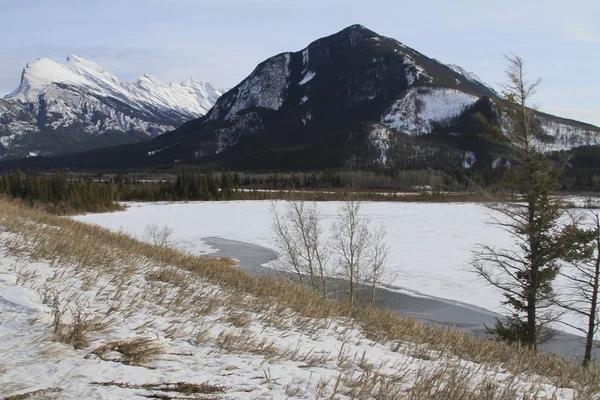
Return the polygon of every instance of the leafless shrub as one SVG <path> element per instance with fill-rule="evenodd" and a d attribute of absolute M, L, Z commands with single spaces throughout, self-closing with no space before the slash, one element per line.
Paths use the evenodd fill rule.
<path fill-rule="evenodd" d="M 93 316 L 88 310 L 84 301 L 78 300 L 71 306 L 62 303 L 58 293 L 52 297 L 50 313 L 52 317 L 52 327 L 53 337 L 55 341 L 71 345 L 76 349 L 81 349 L 89 346 L 89 333 L 94 332 L 101 331 L 107 328 L 107 323 L 102 321 L 99 316 Z M 71 323 L 64 323 L 64 316 L 68 313 L 71 318 Z"/>
<path fill-rule="evenodd" d="M 373 232 L 369 226 L 372 220 L 360 214 L 360 202 L 350 199 L 341 205 L 338 211 L 338 218 L 333 227 L 330 241 L 332 250 L 335 255 L 335 263 L 338 275 L 342 278 L 346 285 L 346 297 L 352 307 L 365 297 L 365 288 L 369 293 L 369 304 L 373 307 L 377 287 L 381 284 L 386 272 L 385 264 L 389 248 L 385 242 L 385 230 L 383 226 Z"/>
<path fill-rule="evenodd" d="M 287 201 L 282 215 L 278 211 L 275 203 L 271 204 L 272 223 L 271 230 L 275 243 L 280 253 L 280 257 L 276 262 L 276 267 L 295 276 L 300 283 L 308 284 L 315 291 L 327 295 L 327 280 L 334 275 L 344 281 L 346 297 L 352 306 L 365 299 L 370 305 L 374 305 L 377 286 L 381 285 L 387 273 L 385 266 L 388 250 L 385 240 L 385 229 L 381 227 L 374 231 L 370 228 L 370 219 L 360 214 L 360 202 L 348 198 L 339 208 L 338 217 L 332 228 L 331 236 L 328 240 L 322 239 L 321 218 L 317 205 L 299 201 Z"/>
<path fill-rule="evenodd" d="M 142 236 L 142 240 L 155 246 L 161 247 L 165 247 L 171 244 L 172 242 L 171 238 L 174 231 L 173 228 L 166 226 L 160 226 L 155 223 L 148 223 L 144 229 L 144 232 Z"/>
<path fill-rule="evenodd" d="M 320 225 L 320 212 L 315 202 L 309 205 L 305 202 L 299 201 L 286 201 L 284 214 L 280 215 L 277 210 L 276 203 L 271 203 L 271 212 L 272 216 L 271 229 L 275 243 L 282 255 L 278 265 L 281 269 L 296 276 L 301 284 L 307 275 L 311 288 L 326 295 L 327 291 L 326 284 L 326 278 L 330 273 L 328 264 L 329 260 L 329 254 L 325 249 L 324 243 L 321 238 L 322 232 Z"/>

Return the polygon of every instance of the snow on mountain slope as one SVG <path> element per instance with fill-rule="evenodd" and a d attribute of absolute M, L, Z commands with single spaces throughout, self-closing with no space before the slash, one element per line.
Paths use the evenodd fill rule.
<path fill-rule="evenodd" d="M 213 85 L 192 79 L 179 83 L 166 84 L 149 74 L 145 74 L 134 83 L 123 82 L 97 64 L 78 56 L 70 55 L 65 63 L 61 64 L 47 58 L 42 58 L 28 64 L 24 70 L 19 88 L 0 101 L 0 143 L 8 152 L 8 156 L 17 157 L 26 155 L 32 151 L 48 154 L 60 153 L 148 139 L 175 128 L 184 122 L 205 115 L 224 91 Z M 107 136 L 102 139 L 93 138 L 102 135 Z"/>
<path fill-rule="evenodd" d="M 471 82 L 478 83 L 486 87 L 494 93 L 499 96 L 500 95 L 497 91 L 487 84 L 476 74 L 472 72 L 468 72 L 461 67 L 457 65 L 453 64 L 446 64 L 446 66 L 452 70 L 465 78 Z"/>
<path fill-rule="evenodd" d="M 232 103 L 228 104 L 229 110 L 224 120 L 230 120 L 234 117 L 241 111 L 253 106 L 273 110 L 278 110 L 284 102 L 287 88 L 289 84 L 290 72 L 289 66 L 290 60 L 290 54 L 284 54 L 280 56 L 272 58 L 259 67 L 260 73 L 253 74 L 237 88 L 237 95 Z"/>
<path fill-rule="evenodd" d="M 543 144 L 543 150 L 548 151 L 557 151 L 568 150 L 576 147 L 590 145 L 600 145 L 600 132 L 592 129 L 588 129 L 583 126 L 575 126 L 560 122 L 560 121 L 542 117 L 540 120 L 541 125 L 546 134 L 552 136 L 555 140 L 552 142 Z"/>
<path fill-rule="evenodd" d="M 69 55 L 66 62 L 61 64 L 46 58 L 42 58 L 28 64 L 24 70 L 21 85 L 15 92 L 6 97 L 26 102 L 34 102 L 48 87 L 56 84 L 81 86 L 98 95 L 114 97 L 134 107 L 141 107 L 148 105 L 164 107 L 194 116 L 203 115 L 208 111 L 224 91 L 210 84 L 191 79 L 180 83 L 165 84 L 150 74 L 145 74 L 134 83 L 122 82 L 114 75 L 95 63 L 75 55 Z"/>
<path fill-rule="evenodd" d="M 416 136 L 432 132 L 432 125 L 436 123 L 442 124 L 451 119 L 458 116 L 469 106 L 475 103 L 478 99 L 478 97 L 453 89 L 438 87 L 420 87 L 416 88 L 411 88 L 403 98 L 396 101 L 384 114 L 381 119 L 382 123 L 391 128 L 394 128 L 404 133 Z"/>
<path fill-rule="evenodd" d="M 448 67 L 457 73 L 463 76 L 469 80 L 481 83 L 483 83 L 483 82 L 479 76 L 474 73 L 470 72 L 468 72 L 461 67 L 457 65 L 453 64 L 446 64 L 447 68 Z"/>

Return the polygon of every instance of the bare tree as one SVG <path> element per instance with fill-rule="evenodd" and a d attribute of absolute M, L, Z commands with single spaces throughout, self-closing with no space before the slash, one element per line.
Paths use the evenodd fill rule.
<path fill-rule="evenodd" d="M 586 342 L 582 366 L 586 367 L 590 364 L 594 342 L 594 338 L 600 323 L 600 314 L 598 310 L 598 304 L 600 281 L 600 218 L 597 213 L 593 213 L 593 226 L 589 229 L 582 229 L 574 223 L 564 228 L 578 237 L 578 241 L 581 245 L 573 248 L 569 254 L 569 265 L 561 270 L 561 275 L 565 282 L 561 295 L 556 300 L 556 304 L 563 309 L 570 312 L 576 316 L 578 320 L 584 322 L 583 326 L 575 322 L 561 321 L 562 323 L 583 333 L 586 338 Z"/>
<path fill-rule="evenodd" d="M 378 229 L 370 234 L 371 241 L 369 262 L 369 266 L 366 280 L 370 294 L 370 307 L 374 306 L 376 299 L 376 293 L 377 289 L 386 279 L 391 277 L 387 276 L 388 272 L 386 268 L 386 263 L 389 251 L 389 247 L 385 241 L 385 227 L 381 226 Z"/>
<path fill-rule="evenodd" d="M 370 291 L 368 298 L 370 306 L 374 304 L 376 291 L 386 276 L 385 264 L 389 248 L 385 242 L 385 231 L 383 227 L 371 232 L 369 218 L 360 215 L 360 201 L 348 200 L 339 206 L 337 219 L 333 224 L 329 239 L 325 240 L 322 233 L 320 214 L 317 205 L 299 201 L 289 201 L 285 203 L 285 210 L 282 214 L 277 211 L 276 203 L 271 204 L 272 221 L 271 228 L 274 240 L 280 254 L 277 267 L 296 276 L 299 281 L 309 285 L 316 291 L 327 294 L 327 280 L 335 272 L 336 277 L 340 278 L 348 300 L 352 306 L 365 299 L 366 290 Z"/>
<path fill-rule="evenodd" d="M 338 274 L 347 285 L 347 297 L 352 307 L 364 298 L 365 289 L 370 290 L 370 305 L 374 305 L 376 289 L 381 283 L 386 272 L 385 263 L 389 249 L 384 241 L 385 231 L 383 227 L 374 232 L 369 229 L 370 219 L 360 214 L 360 202 L 350 198 L 339 207 L 337 221 L 333 224 L 330 242 L 331 248 L 335 255 L 335 263 Z"/>
<path fill-rule="evenodd" d="M 554 294 L 552 284 L 559 271 L 559 264 L 569 249 L 569 245 L 559 223 L 563 213 L 560 201 L 551 196 L 552 191 L 560 187 L 562 173 L 567 161 L 557 162 L 538 150 L 539 138 L 542 132 L 529 103 L 535 93 L 540 81 L 529 82 L 526 78 L 523 60 L 516 56 L 505 57 L 508 63 L 506 71 L 507 82 L 503 88 L 504 100 L 496 104 L 500 111 L 502 126 L 492 124 L 479 114 L 479 119 L 483 124 L 486 137 L 503 149 L 501 156 L 508 160 L 510 166 L 505 173 L 502 182 L 503 187 L 517 195 L 517 202 L 507 201 L 487 206 L 496 214 L 494 223 L 510 233 L 515 241 L 515 247 L 508 249 L 499 249 L 486 245 L 480 246 L 475 253 L 472 265 L 474 272 L 485 281 L 501 291 L 510 314 L 505 321 L 498 320 L 495 327 L 489 331 L 504 340 L 515 341 L 535 349 L 538 343 L 547 337 L 543 333 L 548 324 L 556 319 L 551 307 Z"/>
<path fill-rule="evenodd" d="M 271 229 L 276 245 L 280 252 L 281 256 L 279 263 L 280 268 L 297 276 L 298 280 L 303 283 L 303 276 L 307 276 L 312 289 L 327 295 L 326 280 L 328 273 L 328 265 L 329 257 L 324 248 L 320 223 L 320 212 L 315 202 L 310 205 L 301 201 L 287 201 L 285 205 L 285 212 L 281 215 L 277 212 L 276 203 L 271 203 L 271 210 L 272 216 Z"/>
<path fill-rule="evenodd" d="M 155 223 L 150 223 L 145 226 L 143 235 L 142 236 L 142 241 L 161 247 L 165 247 L 171 244 L 171 239 L 174 229 L 167 226 L 160 226 Z"/>

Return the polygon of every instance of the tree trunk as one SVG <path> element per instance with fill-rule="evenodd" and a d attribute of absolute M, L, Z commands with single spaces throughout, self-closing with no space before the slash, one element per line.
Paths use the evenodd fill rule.
<path fill-rule="evenodd" d="M 591 361 L 591 357 L 593 346 L 593 342 L 596 326 L 597 305 L 598 297 L 600 274 L 600 236 L 599 234 L 596 240 L 596 245 L 598 253 L 596 257 L 592 294 L 591 305 L 588 324 L 588 329 L 586 337 L 586 344 L 583 365 L 584 367 L 588 367 Z M 597 228 L 600 227 L 600 221 L 598 221 L 598 216 L 596 216 L 597 220 Z"/>
<path fill-rule="evenodd" d="M 539 273 L 538 256 L 538 244 L 536 238 L 533 233 L 535 230 L 535 219 L 537 208 L 535 204 L 531 204 L 529 208 L 528 229 L 530 230 L 528 239 L 529 243 L 530 259 L 529 284 L 528 291 L 526 295 L 526 299 L 527 303 L 526 307 L 527 315 L 527 331 L 525 335 L 526 339 L 526 344 L 535 351 L 537 350 L 537 318 L 536 314 L 537 306 L 538 278 Z"/>

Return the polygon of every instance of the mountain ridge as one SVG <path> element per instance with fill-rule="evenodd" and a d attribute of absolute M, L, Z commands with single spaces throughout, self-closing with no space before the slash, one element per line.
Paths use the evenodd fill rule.
<path fill-rule="evenodd" d="M 497 92 L 474 75 L 457 66 L 443 64 L 394 39 L 379 35 L 360 25 L 353 25 L 329 36 L 314 41 L 300 51 L 280 53 L 258 64 L 251 74 L 217 100 L 205 116 L 188 122 L 148 142 L 54 160 L 42 160 L 37 164 L 84 168 L 134 168 L 183 163 L 235 169 L 307 170 L 329 168 L 407 169 L 424 168 L 444 169 L 487 168 L 494 164 L 493 148 L 480 137 L 481 127 L 473 117 L 478 112 L 500 124 L 495 102 L 501 101 Z M 538 112 L 549 150 L 561 150 L 600 143 L 600 128 Z M 115 162 L 106 164 L 107 157 Z"/>
<path fill-rule="evenodd" d="M 135 83 L 124 82 L 97 64 L 82 57 L 70 54 L 65 63 L 60 64 L 48 58 L 43 58 L 27 63 L 21 75 L 21 83 L 17 89 L 0 100 L 0 158 L 15 158 L 37 154 L 52 155 L 147 140 L 175 128 L 188 120 L 204 115 L 225 90 L 191 78 L 180 83 L 165 84 L 151 74 L 144 74 Z"/>

